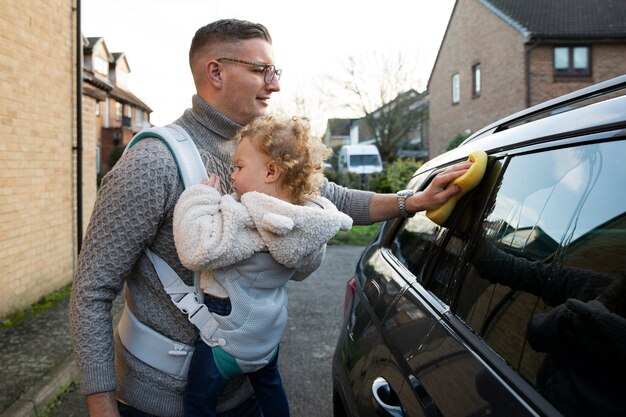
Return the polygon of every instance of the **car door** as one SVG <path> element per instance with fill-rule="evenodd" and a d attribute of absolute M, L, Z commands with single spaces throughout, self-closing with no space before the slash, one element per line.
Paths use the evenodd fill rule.
<path fill-rule="evenodd" d="M 515 264 L 539 262 L 549 274 L 546 283 L 555 282 L 564 270 L 574 269 L 577 277 L 587 273 L 591 282 L 618 280 L 626 267 L 626 237 L 625 233 L 626 195 L 619 183 L 626 175 L 626 166 L 621 162 L 626 150 L 626 144 L 609 136 L 603 141 L 589 143 L 599 136 L 560 141 L 547 148 L 537 146 L 493 156 L 487 176 L 479 188 L 461 201 L 450 220 L 441 228 L 419 214 L 404 223 L 389 243 L 385 257 L 401 277 L 415 277 L 411 285 L 388 311 L 383 321 L 386 325 L 379 350 L 386 352 L 378 357 L 368 382 L 385 378 L 395 393 L 397 415 L 494 416 L 561 415 L 557 408 L 566 406 L 549 396 L 544 398 L 541 383 L 545 353 L 534 350 L 528 340 L 527 327 L 533 317 L 551 312 L 550 300 L 567 297 L 556 290 L 543 295 L 522 287 L 511 287 L 498 282 L 511 282 L 501 256 L 496 257 L 493 250 L 484 251 L 485 244 L 518 259 Z M 432 327 L 427 331 L 406 319 L 410 316 L 428 319 Z M 599 395 L 612 389 L 600 380 L 592 387 Z"/>
<path fill-rule="evenodd" d="M 376 326 L 377 321 L 374 305 L 378 299 L 379 293 L 377 286 L 373 283 L 366 279 L 366 275 L 363 271 L 363 265 L 367 265 L 372 256 L 377 254 L 374 246 L 364 251 L 357 265 L 354 282 L 349 281 L 347 285 L 356 285 L 355 289 L 347 289 L 352 298 L 346 300 L 345 310 L 347 315 L 344 320 L 344 328 L 340 335 L 335 352 L 333 367 L 337 367 L 341 370 L 336 377 L 342 382 L 335 384 L 340 391 L 345 400 L 341 406 L 347 408 L 348 415 L 359 415 L 356 406 L 361 394 L 364 374 L 363 370 L 367 365 L 369 356 L 376 345 L 380 336 Z"/>
<path fill-rule="evenodd" d="M 369 285 L 376 288 L 379 293 L 376 300 L 370 305 L 377 338 L 370 348 L 363 367 L 363 378 L 360 385 L 358 402 L 358 416 L 369 416 L 402 415 L 398 397 L 404 384 L 406 367 L 403 363 L 394 361 L 392 351 L 405 348 L 419 342 L 414 336 L 427 334 L 429 329 L 436 323 L 432 315 L 418 312 L 415 303 L 412 308 L 407 297 L 411 297 L 412 291 L 408 282 L 398 274 L 381 251 L 377 250 L 370 260 L 376 272 L 368 271 Z M 407 337 L 402 331 L 408 331 L 412 337 Z"/>
<path fill-rule="evenodd" d="M 547 319 L 562 319 L 565 305 L 573 300 L 582 305 L 604 293 L 623 280 L 626 267 L 626 190 L 621 183 L 626 174 L 626 166 L 623 162 L 626 146 L 622 133 L 593 134 L 551 143 L 549 147 L 535 146 L 517 149 L 502 159 L 503 172 L 481 217 L 473 219 L 465 256 L 455 275 L 456 294 L 451 302 L 451 323 L 459 321 L 459 335 L 469 328 L 472 333 L 466 338 L 469 348 L 478 353 L 501 377 L 502 383 L 539 412 L 546 414 L 554 407 L 567 415 L 605 414 L 597 410 L 608 404 L 620 403 L 613 381 L 623 380 L 623 373 L 614 371 L 615 365 L 604 353 L 598 354 L 586 344 L 590 337 L 569 339 L 561 344 L 560 333 L 572 334 L 570 329 Z M 602 369 L 597 377 L 579 369 L 582 365 L 587 369 Z M 573 383 L 560 375 L 572 375 L 577 383 Z M 454 239 L 464 240 L 463 233 L 454 233 Z M 584 352 L 581 357 L 572 356 L 572 352 Z M 424 285 L 438 293 L 437 286 Z M 547 327 L 537 327 L 542 323 L 552 323 Z M 610 338 L 603 343 L 607 346 L 612 342 Z"/>
<path fill-rule="evenodd" d="M 392 287 L 397 295 L 385 305 L 385 314 L 379 325 L 380 339 L 368 361 L 361 392 L 371 391 L 361 397 L 360 410 L 363 415 L 418 416 L 479 416 L 483 415 L 526 416 L 534 414 L 516 393 L 501 383 L 501 378 L 476 351 L 468 347 L 467 340 L 476 337 L 464 324 L 450 313 L 450 307 L 453 303 L 460 284 L 458 273 L 462 266 L 468 243 L 449 230 L 469 229 L 471 222 L 462 217 L 453 218 L 450 225 L 439 226 L 430 221 L 423 213 L 396 225 L 396 229 L 384 236 L 377 265 L 381 276 L 385 277 L 385 285 Z M 489 180 L 484 183 L 480 192 L 461 200 L 462 212 L 480 212 L 485 197 L 494 183 Z M 425 174 L 414 180 L 413 186 L 417 186 L 427 178 Z M 496 179 L 499 166 L 490 166 L 489 171 Z M 467 230 L 462 233 L 470 237 Z"/>
<path fill-rule="evenodd" d="M 494 394 L 490 387 L 501 387 L 498 376 L 473 350 L 469 349 L 459 330 L 464 324 L 452 317 L 448 306 L 420 284 L 428 273 L 440 287 L 446 278 L 446 271 L 454 271 L 454 265 L 443 268 L 438 267 L 442 262 L 447 265 L 454 254 L 442 254 L 439 249 L 459 246 L 456 242 L 451 242 L 445 229 L 435 225 L 421 213 L 403 224 L 389 248 L 381 250 L 387 267 L 386 276 L 391 277 L 391 282 L 411 282 L 389 307 L 381 324 L 381 341 L 377 347 L 377 354 L 372 356 L 364 386 L 372 385 L 372 393 L 363 399 L 380 412 L 387 411 L 377 415 L 412 416 L 478 416 L 497 411 L 504 416 L 526 416 L 534 414 L 517 398 L 515 393 L 503 388 L 491 397 L 480 389 L 485 386 Z M 381 395 L 377 396 L 374 387 L 387 393 L 387 403 Z M 421 248 L 421 255 L 416 255 L 419 261 L 415 259 L 416 247 Z M 489 404 L 490 398 L 496 398 L 499 404 Z M 454 293 L 450 286 L 446 286 L 444 292 Z M 410 242 L 410 247 L 405 249 L 403 242 Z M 471 332 L 465 331 L 465 337 L 472 337 Z M 414 275 L 407 266 L 413 268 Z"/>

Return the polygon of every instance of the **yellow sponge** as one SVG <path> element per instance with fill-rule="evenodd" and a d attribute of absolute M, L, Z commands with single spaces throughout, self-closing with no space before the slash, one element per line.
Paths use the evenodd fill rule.
<path fill-rule="evenodd" d="M 487 154 L 482 151 L 475 151 L 469 154 L 469 161 L 472 161 L 473 163 L 466 173 L 452 181 L 448 186 L 456 185 L 460 187 L 461 191 L 452 197 L 438 209 L 426 211 L 426 216 L 435 223 L 442 225 L 447 219 L 452 212 L 458 200 L 479 184 L 485 174 L 487 162 Z"/>

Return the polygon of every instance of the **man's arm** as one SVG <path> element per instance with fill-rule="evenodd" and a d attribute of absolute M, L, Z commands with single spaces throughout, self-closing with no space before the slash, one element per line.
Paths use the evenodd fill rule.
<path fill-rule="evenodd" d="M 169 152 L 166 147 L 158 142 L 160 151 L 154 146 L 145 146 L 150 139 L 146 139 L 130 150 L 135 156 L 125 156 L 107 176 L 101 187 L 78 261 L 73 284 L 70 308 L 70 315 L 75 359 L 79 373 L 82 393 L 89 396 L 101 393 L 114 393 L 116 386 L 114 359 L 114 337 L 111 305 L 123 287 L 127 275 L 143 251 L 146 242 L 150 241 L 158 229 L 165 211 L 171 204 L 167 202 L 171 190 L 178 186 L 178 176 L 174 162 L 166 159 Z"/>
<path fill-rule="evenodd" d="M 108 392 L 104 392 L 87 395 L 86 399 L 89 415 L 91 417 L 120 417 L 118 409 L 115 391 L 110 391 Z"/>
<path fill-rule="evenodd" d="M 452 166 L 443 172 L 438 174 L 424 190 L 407 198 L 405 204 L 406 210 L 410 213 L 414 213 L 420 211 L 437 209 L 441 206 L 451 197 L 462 190 L 457 186 L 446 187 L 455 179 L 466 173 L 472 162 L 464 162 Z M 370 218 L 373 223 L 388 220 L 399 216 L 400 214 L 397 204 L 397 196 L 394 194 L 374 194 L 371 199 L 369 208 Z"/>

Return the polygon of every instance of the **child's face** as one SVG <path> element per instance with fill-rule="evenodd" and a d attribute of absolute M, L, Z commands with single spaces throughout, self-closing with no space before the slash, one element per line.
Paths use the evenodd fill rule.
<path fill-rule="evenodd" d="M 273 187 L 269 187 L 265 180 L 267 173 L 267 163 L 270 161 L 268 156 L 264 154 L 257 149 L 249 138 L 244 137 L 237 145 L 234 156 L 234 168 L 231 177 L 233 188 L 238 195 L 240 196 L 247 192 L 252 191 L 262 192 L 271 195 Z"/>

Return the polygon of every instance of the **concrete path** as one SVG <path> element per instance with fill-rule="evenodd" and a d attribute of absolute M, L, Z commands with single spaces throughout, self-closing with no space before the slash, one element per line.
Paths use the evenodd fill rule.
<path fill-rule="evenodd" d="M 36 315 L 29 315 L 14 326 L 0 329 L 0 417 L 35 417 L 72 382 L 78 380 L 72 353 L 68 306 L 70 297 L 66 297 L 44 312 Z M 359 255 L 363 248 L 350 246 L 329 246 L 324 264 L 313 276 L 301 283 L 290 283 L 288 287 L 290 302 L 290 321 L 285 337 L 304 342 L 302 346 L 292 343 L 285 344 L 281 350 L 281 369 L 301 369 L 301 364 L 312 361 L 325 364 L 318 370 L 324 374 L 324 397 L 319 400 L 327 404 L 330 386 L 327 380 L 334 343 L 340 322 L 345 281 L 353 271 Z M 304 415 L 294 400 L 299 397 L 306 398 L 320 381 L 320 375 L 317 370 L 314 375 L 283 375 L 291 403 L 295 406 L 294 415 Z M 69 410 L 76 416 L 86 415 L 83 397 L 75 391 L 73 400 L 51 413 L 50 417 L 57 415 L 69 416 Z M 124 303 L 120 296 L 114 305 L 114 317 L 119 318 Z M 319 335 L 330 331 L 333 342 L 315 343 L 322 339 Z M 321 312 L 333 311 L 323 321 Z M 309 354 L 301 349 L 311 348 Z M 293 359 L 294 365 L 285 363 Z M 325 320 L 333 320 L 332 326 Z M 317 410 L 323 409 L 318 403 Z"/>

